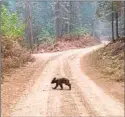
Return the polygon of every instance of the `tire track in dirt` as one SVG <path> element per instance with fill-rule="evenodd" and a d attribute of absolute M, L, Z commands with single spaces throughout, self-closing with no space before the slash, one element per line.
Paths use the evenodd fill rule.
<path fill-rule="evenodd" d="M 53 90 L 50 84 L 48 99 L 47 106 L 47 116 L 51 117 L 56 116 L 62 115 L 60 109 L 60 105 L 61 101 L 60 103 L 61 97 L 60 90 Z M 59 63 L 60 62 L 56 60 L 58 64 L 56 67 L 56 72 L 55 73 L 51 79 L 50 81 L 51 83 L 52 78 L 55 77 L 55 75 L 58 75 L 59 73 L 60 68 Z M 51 67 L 55 67 L 56 66 L 53 66 Z"/>
<path fill-rule="evenodd" d="M 50 86 L 48 98 L 47 115 L 50 116 L 65 116 L 78 115 L 77 110 L 77 108 L 75 108 L 74 103 L 74 99 L 71 97 L 70 92 L 69 90 L 60 90 L 60 88 L 59 86 L 57 90 L 52 90 Z M 62 60 L 63 56 L 67 55 L 65 54 L 69 54 L 69 53 L 67 50 L 64 55 L 64 53 L 63 52 L 62 56 L 58 57 L 56 60 L 57 63 L 58 61 L 58 67 L 55 68 L 57 69 L 56 72 L 55 76 L 60 77 L 66 77 L 64 72 Z M 60 106 L 62 105 L 63 102 L 64 105 L 64 107 Z M 76 51 L 73 51 L 73 53 L 76 53 Z M 62 99 L 64 99 L 64 103 L 63 101 L 62 103 Z M 64 95 L 65 97 L 65 98 L 63 97 Z M 72 56 L 72 53 L 71 54 Z"/>
<path fill-rule="evenodd" d="M 67 90 L 65 90 L 61 91 L 62 96 L 61 101 L 62 102 L 61 105 L 61 109 L 62 113 L 66 116 L 78 116 L 79 115 L 77 107 L 75 102 L 74 99 L 71 94 L 72 90 L 68 90 L 69 88 L 70 87 L 65 87 L 63 88 Z M 60 58 L 60 69 L 61 67 L 60 72 L 60 74 L 63 78 L 63 76 L 66 77 L 67 77 L 67 74 L 65 73 L 64 66 L 64 61 L 67 61 L 63 58 Z M 67 69 L 66 69 L 67 71 L 69 70 Z"/>
<path fill-rule="evenodd" d="M 70 97 L 70 93 L 69 92 L 71 91 L 67 90 L 66 90 L 61 91 L 59 86 L 57 90 L 52 90 L 51 86 L 49 90 L 49 94 L 48 97 L 47 116 L 53 117 L 51 116 L 70 116 L 75 113 L 75 115 L 79 114 L 77 113 L 77 109 L 75 108 L 74 110 L 74 101 L 72 97 Z M 66 56 L 64 55 L 68 53 L 70 52 L 67 52 L 69 51 L 65 52 L 65 54 L 63 53 L 62 56 L 58 57 L 56 60 L 57 63 L 58 61 L 58 66 L 55 68 L 57 69 L 55 75 L 55 76 L 59 77 L 63 77 L 64 76 L 65 78 L 65 72 L 64 74 L 62 60 L 63 56 Z M 64 94 L 66 98 L 65 97 L 64 102 L 61 101 L 63 97 Z M 62 103 L 64 103 L 64 107 L 61 107 Z M 74 53 L 76 53 L 75 50 Z M 68 106 L 71 105 L 70 107 Z M 54 65 L 53 67 L 55 67 Z"/>
<path fill-rule="evenodd" d="M 80 87 L 78 87 L 76 83 L 75 83 L 73 78 L 71 77 L 73 77 L 71 71 L 71 69 L 68 63 L 68 61 L 65 61 L 64 64 L 64 70 L 68 77 L 72 82 L 72 91 L 70 95 L 71 95 L 73 99 L 75 104 L 74 105 L 76 106 L 77 114 L 75 116 L 79 115 L 80 116 L 91 116 L 89 117 L 94 116 L 96 116 L 95 112 L 92 108 L 86 101 L 83 96 L 82 94 L 81 96 L 82 92 L 80 91 Z M 71 56 L 69 56 L 67 60 L 73 58 L 78 54 L 80 53 L 77 53 Z"/>
<path fill-rule="evenodd" d="M 69 67 L 70 73 L 72 76 L 70 76 L 73 81 L 74 81 L 73 86 L 74 84 L 74 97 L 79 97 L 83 106 L 84 106 L 90 117 L 94 117 L 98 115 L 94 108 L 89 104 L 87 100 L 84 96 L 82 90 L 81 92 L 81 87 L 78 86 L 78 81 L 77 83 L 75 79 L 77 78 L 74 78 L 72 73 L 71 68 L 73 66 L 69 65 L 69 61 L 75 59 L 80 53 L 81 55 L 81 52 L 74 55 L 75 56 L 70 56 L 67 62 L 66 61 L 66 66 Z M 77 95 L 78 96 L 75 95 L 76 93 Z"/>

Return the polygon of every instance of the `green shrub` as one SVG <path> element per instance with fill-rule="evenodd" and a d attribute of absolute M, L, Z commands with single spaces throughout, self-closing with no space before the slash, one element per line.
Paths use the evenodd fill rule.
<path fill-rule="evenodd" d="M 1 27 L 2 33 L 2 35 L 10 37 L 13 37 L 13 39 L 18 39 L 15 37 L 20 37 L 24 35 L 24 30 L 25 26 L 24 23 L 21 22 L 18 17 L 17 13 L 13 13 L 9 12 L 9 11 L 3 4 L 1 10 L 2 23 Z"/>

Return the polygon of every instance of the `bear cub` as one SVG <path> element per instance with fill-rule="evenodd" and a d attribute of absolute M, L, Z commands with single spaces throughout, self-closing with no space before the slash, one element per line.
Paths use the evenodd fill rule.
<path fill-rule="evenodd" d="M 68 79 L 66 78 L 57 78 L 55 76 L 51 82 L 51 84 L 56 83 L 56 86 L 52 89 L 56 89 L 59 85 L 61 88 L 62 91 L 63 89 L 63 84 L 67 85 L 68 87 L 69 85 L 69 90 L 71 90 L 71 85 Z"/>

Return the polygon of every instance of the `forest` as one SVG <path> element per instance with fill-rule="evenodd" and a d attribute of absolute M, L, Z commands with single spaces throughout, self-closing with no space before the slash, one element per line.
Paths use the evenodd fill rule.
<path fill-rule="evenodd" d="M 64 116 L 87 116 L 85 117 L 94 116 L 119 116 L 123 117 L 124 113 L 123 105 L 124 99 L 124 70 L 125 25 L 125 1 L 95 1 L 73 0 L 0 0 L 0 69 L 1 84 L 2 90 L 1 89 L 2 107 L 2 116 L 45 116 L 49 117 Z M 53 78 L 56 86 L 51 83 Z M 60 77 L 64 80 L 61 85 Z M 65 86 L 66 85 L 70 85 L 70 90 Z"/>
<path fill-rule="evenodd" d="M 35 49 L 39 50 L 39 45 L 43 44 L 51 44 L 55 43 L 57 39 L 65 37 L 69 37 L 83 35 L 88 34 L 92 36 L 97 40 L 114 40 L 125 35 L 125 3 L 122 1 L 103 1 L 99 2 L 71 1 L 57 1 L 53 2 L 47 1 L 27 1 L 29 0 L 23 1 L 3 0 L 1 3 L 1 34 L 3 39 L 2 40 L 3 42 L 2 53 L 4 53 L 4 57 L 8 56 L 11 60 L 10 56 L 23 47 L 23 49 L 27 49 L 32 51 Z M 15 48 L 14 52 L 11 51 L 11 47 L 14 43 L 18 43 L 17 47 L 18 49 Z M 23 51 L 18 51 L 20 52 L 15 55 L 14 55 L 17 62 L 19 62 L 18 58 L 19 58 L 18 54 L 22 53 L 22 57 L 20 56 L 22 58 L 23 58 Z M 27 62 L 29 56 L 28 54 L 28 57 L 24 57 L 24 58 Z M 25 60 L 24 60 L 21 61 L 22 64 Z M 6 59 L 8 60 L 6 61 L 12 61 L 10 60 Z M 10 65 L 8 64 L 8 66 L 12 66 Z M 16 66 L 16 62 L 15 65 L 13 66 Z M 7 48 L 9 49 L 4 49 Z M 3 62 L 6 63 L 8 62 Z"/>

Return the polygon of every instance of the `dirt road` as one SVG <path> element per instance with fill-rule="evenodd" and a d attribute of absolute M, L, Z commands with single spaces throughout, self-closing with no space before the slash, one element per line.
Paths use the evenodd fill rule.
<path fill-rule="evenodd" d="M 12 114 L 10 115 L 15 116 L 56 116 L 66 116 L 64 117 L 73 116 L 94 116 L 92 117 L 99 116 L 104 116 L 108 117 L 113 116 L 124 116 L 124 109 L 122 104 L 116 100 L 115 100 L 104 93 L 102 89 L 99 87 L 83 73 L 81 72 L 80 67 L 80 62 L 79 64 L 80 59 L 83 55 L 96 49 L 102 46 L 103 45 L 97 45 L 99 46 L 95 46 L 88 48 L 63 52 L 52 54 L 39 54 L 33 55 L 38 59 L 41 57 L 45 58 L 45 61 L 48 61 L 42 73 L 37 73 L 33 74 L 35 78 L 35 74 L 40 74 L 39 78 L 36 81 L 34 85 L 29 92 L 27 90 L 21 98 L 19 102 L 13 110 Z M 53 85 L 49 84 L 54 76 L 61 77 L 67 77 L 70 79 L 72 86 L 72 90 L 68 90 L 68 86 L 64 86 L 64 90 L 59 90 L 60 88 L 59 86 L 57 90 L 52 90 Z"/>

